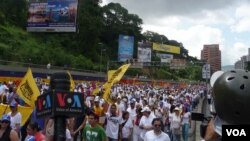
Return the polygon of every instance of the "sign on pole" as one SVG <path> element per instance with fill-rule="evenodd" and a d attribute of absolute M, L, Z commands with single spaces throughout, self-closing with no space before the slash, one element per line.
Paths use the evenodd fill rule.
<path fill-rule="evenodd" d="M 204 66 L 203 64 L 202 73 L 202 78 L 205 79 L 209 79 L 211 74 L 210 72 L 211 68 L 210 70 L 210 64 L 205 64 Z"/>

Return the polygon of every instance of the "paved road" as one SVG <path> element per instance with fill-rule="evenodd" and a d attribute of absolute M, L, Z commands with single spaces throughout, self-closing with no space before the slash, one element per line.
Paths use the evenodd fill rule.
<path fill-rule="evenodd" d="M 189 141 L 201 141 L 200 132 L 200 126 L 201 122 L 200 121 L 196 121 L 192 120 L 190 132 L 189 130 Z M 204 98 L 201 98 L 198 105 L 198 106 L 192 111 L 196 113 L 200 113 L 202 112 L 202 108 L 204 103 L 203 100 L 204 102 Z"/>

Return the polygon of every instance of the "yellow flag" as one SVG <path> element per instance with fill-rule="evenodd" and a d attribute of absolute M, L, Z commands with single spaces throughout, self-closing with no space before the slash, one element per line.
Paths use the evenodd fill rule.
<path fill-rule="evenodd" d="M 33 107 L 27 107 L 19 105 L 18 106 L 18 111 L 21 113 L 22 117 L 21 122 L 21 126 L 22 126 L 27 122 L 33 111 Z M 8 114 L 6 113 L 10 112 L 10 108 L 9 105 L 3 104 L 1 102 L 0 107 L 0 114 L 1 112 L 0 117 L 1 119 L 2 113 L 6 112 L 4 113 Z"/>
<path fill-rule="evenodd" d="M 129 68 L 130 64 L 126 64 L 122 66 L 118 69 L 114 71 L 109 72 L 108 75 L 110 75 L 107 82 L 104 85 L 105 93 L 104 91 L 103 99 L 107 101 L 110 104 L 114 103 L 113 102 L 111 97 L 110 96 L 110 91 L 114 83 L 116 83 L 120 81 L 124 74 L 127 70 Z"/>
<path fill-rule="evenodd" d="M 17 89 L 17 93 L 24 101 L 24 102 L 32 107 L 35 107 L 35 102 L 37 98 L 40 94 L 40 92 L 37 86 L 33 77 L 31 69 L 29 68 L 27 72 L 19 85 Z"/>
<path fill-rule="evenodd" d="M 108 82 L 112 76 L 115 72 L 117 70 L 109 70 L 108 73 Z"/>
<path fill-rule="evenodd" d="M 67 71 L 68 74 L 70 78 L 70 91 L 73 92 L 75 87 L 75 85 L 74 80 L 73 80 L 71 75 L 69 71 Z"/>
<path fill-rule="evenodd" d="M 100 91 L 99 87 L 95 88 L 92 92 L 92 95 L 97 95 Z"/>

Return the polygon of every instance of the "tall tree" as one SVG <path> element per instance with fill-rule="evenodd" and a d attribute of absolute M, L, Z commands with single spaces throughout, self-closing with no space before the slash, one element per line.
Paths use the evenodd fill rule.
<path fill-rule="evenodd" d="M 94 0 L 79 0 L 79 9 L 77 22 L 78 24 L 78 33 L 76 39 L 78 43 L 78 47 L 74 49 L 78 52 L 81 53 L 85 56 L 93 59 L 92 61 L 98 62 L 96 61 L 98 61 L 96 56 L 99 56 L 98 44 L 100 40 L 99 41 L 99 37 L 103 29 L 102 15 L 102 11 L 101 8 L 98 3 L 100 1 Z"/>
<path fill-rule="evenodd" d="M 118 40 L 119 34 L 129 35 L 130 36 L 134 36 L 135 40 L 134 41 L 134 45 L 135 49 L 137 48 L 137 42 L 142 39 L 141 31 L 142 29 L 141 24 L 142 26 L 142 19 L 137 15 L 128 13 L 128 10 L 123 7 L 118 3 L 108 3 L 110 4 L 104 6 L 103 9 L 103 14 L 105 30 L 104 29 L 103 33 L 101 37 L 101 40 L 105 43 L 110 47 L 111 47 L 109 50 L 109 54 L 111 59 L 117 59 L 118 45 Z M 134 51 L 134 57 L 136 56 L 137 50 L 135 50 Z"/>
<path fill-rule="evenodd" d="M 24 28 L 26 24 L 27 10 L 27 0 L 1 0 L 0 3 L 0 18 L 1 22 L 6 23 L 6 22 L 10 24 L 11 24 Z"/>

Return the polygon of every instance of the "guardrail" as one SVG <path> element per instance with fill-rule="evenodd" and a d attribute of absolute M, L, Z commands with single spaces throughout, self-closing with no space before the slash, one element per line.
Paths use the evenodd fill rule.
<path fill-rule="evenodd" d="M 43 65 L 39 64 L 28 63 L 13 61 L 0 60 L 0 64 L 3 65 L 14 66 L 27 67 L 31 67 L 43 69 L 48 69 L 47 67 L 47 65 Z M 90 70 L 81 69 L 77 68 L 73 68 L 65 66 L 64 67 L 60 66 L 55 66 L 51 65 L 51 67 L 49 69 L 54 70 L 52 69 L 57 70 L 65 70 L 76 71 L 80 72 L 93 73 L 99 73 L 101 72 Z"/>

